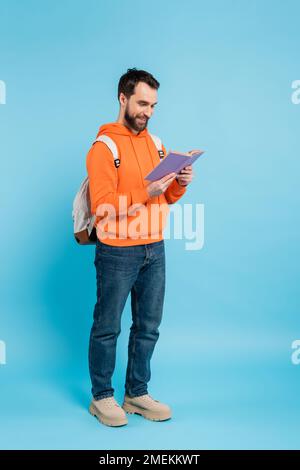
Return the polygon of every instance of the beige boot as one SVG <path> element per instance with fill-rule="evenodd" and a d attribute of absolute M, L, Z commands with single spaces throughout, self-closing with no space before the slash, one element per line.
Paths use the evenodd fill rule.
<path fill-rule="evenodd" d="M 128 422 L 126 414 L 120 405 L 118 404 L 113 396 L 112 396 L 97 400 L 93 399 L 89 407 L 89 411 L 93 416 L 97 417 L 100 422 L 106 425 L 111 426 L 121 426 L 127 424 Z"/>
<path fill-rule="evenodd" d="M 171 408 L 167 405 L 155 400 L 148 394 L 136 397 L 131 398 L 125 394 L 124 401 L 122 407 L 127 413 L 132 414 L 134 413 L 142 415 L 145 418 L 156 421 L 163 421 L 171 418 Z"/>

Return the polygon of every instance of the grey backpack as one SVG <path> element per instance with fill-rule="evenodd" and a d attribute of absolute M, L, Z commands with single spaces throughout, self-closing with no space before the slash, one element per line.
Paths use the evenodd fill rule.
<path fill-rule="evenodd" d="M 89 187 L 89 177 L 87 176 L 82 183 L 73 201 L 73 209 L 72 213 L 73 223 L 73 228 L 75 240 L 81 245 L 87 245 L 96 244 L 97 237 L 96 233 L 96 229 L 94 226 L 96 216 L 91 214 L 91 209 Z M 117 169 L 121 163 L 118 154 L 118 149 L 113 139 L 105 135 L 100 135 L 93 143 L 100 141 L 105 143 L 111 151 L 114 159 L 114 163 Z M 149 134 L 154 142 L 160 157 L 162 159 L 164 155 L 160 138 L 150 133 Z"/>

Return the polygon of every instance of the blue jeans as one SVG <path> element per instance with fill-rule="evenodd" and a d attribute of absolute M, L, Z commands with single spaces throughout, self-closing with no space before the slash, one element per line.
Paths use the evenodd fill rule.
<path fill-rule="evenodd" d="M 132 324 L 130 330 L 128 349 L 128 360 L 125 385 L 125 392 L 131 397 L 143 395 L 148 393 L 147 384 L 151 377 L 150 362 L 159 334 L 158 328 L 161 322 L 162 318 L 165 289 L 165 249 L 164 240 L 142 245 L 119 247 L 108 245 L 97 239 L 95 253 L 95 261 L 97 284 L 97 301 L 95 305 L 89 345 L 89 368 L 92 385 L 92 394 L 95 400 L 111 396 L 115 393 L 111 381 L 115 366 L 117 339 L 121 331 L 121 316 L 129 293 L 131 293 Z"/>

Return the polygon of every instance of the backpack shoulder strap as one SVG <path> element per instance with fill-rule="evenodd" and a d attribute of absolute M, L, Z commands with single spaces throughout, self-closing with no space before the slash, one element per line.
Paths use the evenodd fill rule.
<path fill-rule="evenodd" d="M 157 136 L 148 132 L 148 133 L 154 142 L 155 145 L 158 151 L 158 153 L 161 160 L 164 156 L 164 152 L 163 151 L 161 139 Z"/>
<path fill-rule="evenodd" d="M 97 142 L 102 142 L 106 144 L 111 151 L 113 155 L 115 167 L 118 168 L 120 164 L 120 162 L 117 145 L 116 144 L 109 136 L 103 134 L 96 138 L 96 139 L 93 143 L 93 144 Z"/>
<path fill-rule="evenodd" d="M 162 150 L 162 144 L 161 139 L 157 136 L 148 132 L 148 133 L 154 142 L 156 146 L 157 150 Z"/>

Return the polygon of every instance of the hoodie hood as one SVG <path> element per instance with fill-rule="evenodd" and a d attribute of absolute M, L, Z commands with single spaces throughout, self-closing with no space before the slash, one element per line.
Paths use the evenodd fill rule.
<path fill-rule="evenodd" d="M 147 156 L 146 158 L 150 159 L 151 163 L 147 170 L 151 171 L 159 162 L 158 153 L 154 143 L 146 127 L 136 135 L 126 126 L 120 123 L 113 122 L 102 125 L 99 129 L 97 137 L 104 134 L 110 136 L 114 140 L 118 147 L 121 155 L 122 155 L 122 148 L 125 155 L 129 151 L 133 150 L 142 181 L 144 181 L 144 176 L 141 169 L 140 163 L 141 155 Z M 128 146 L 127 142 L 131 144 Z"/>
<path fill-rule="evenodd" d="M 102 134 L 108 133 L 112 134 L 125 135 L 129 136 L 132 138 L 144 138 L 148 135 L 148 131 L 147 128 L 144 129 L 137 134 L 134 134 L 129 128 L 124 125 L 120 123 L 114 122 L 110 123 L 108 123 L 103 125 L 100 127 L 98 132 L 97 137 Z"/>

